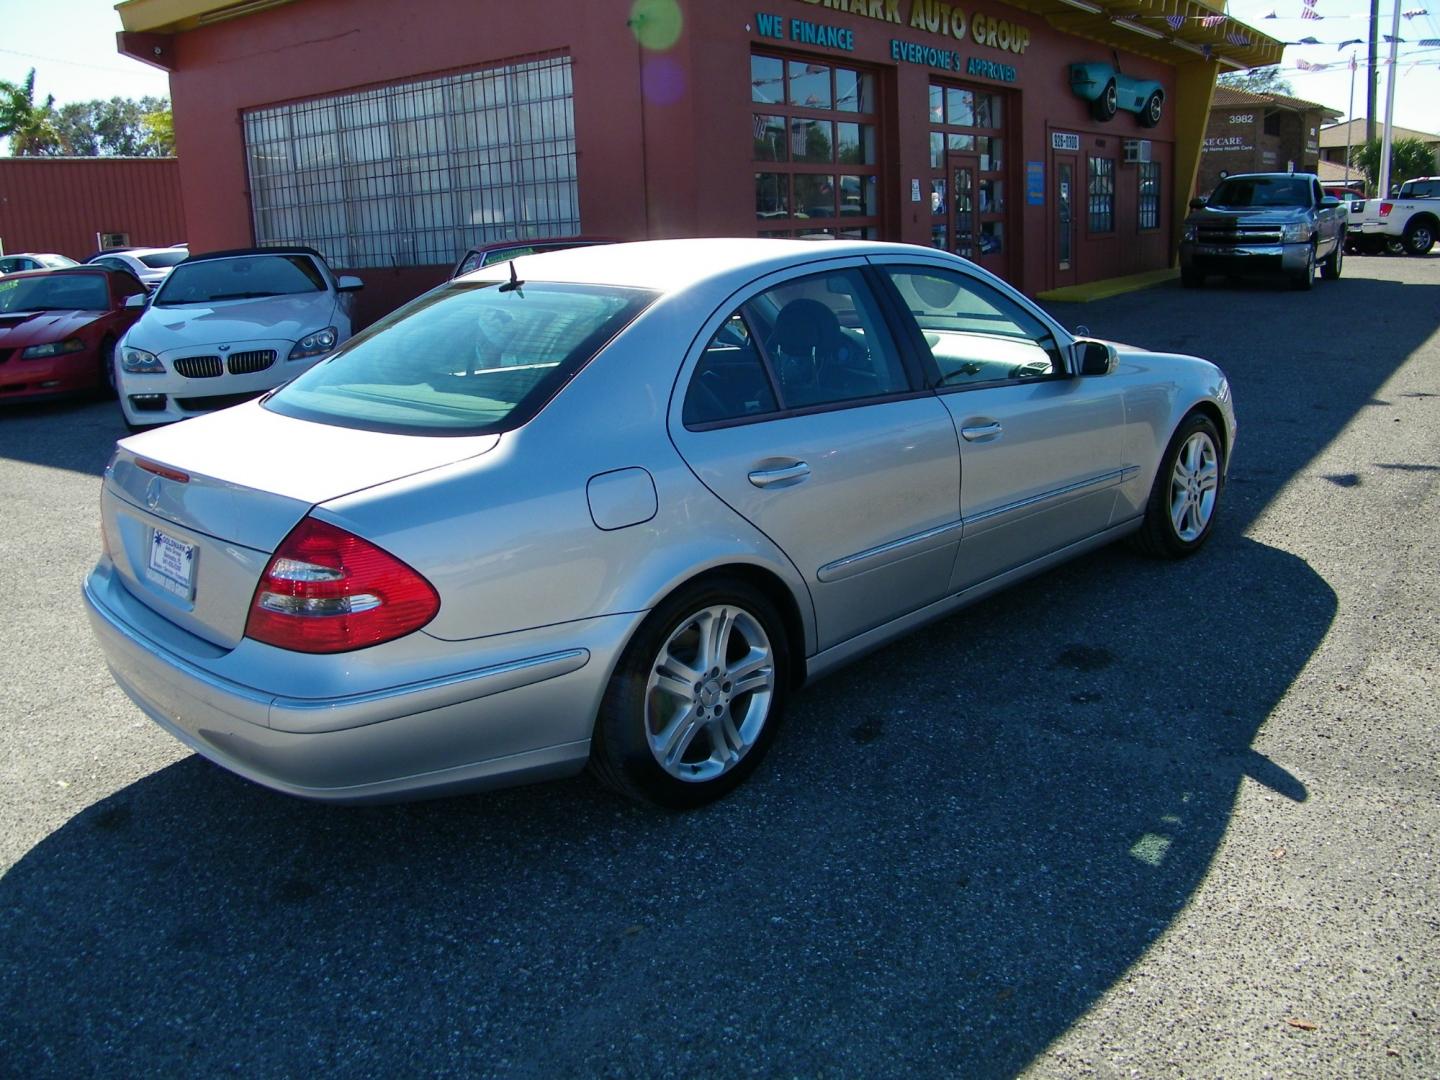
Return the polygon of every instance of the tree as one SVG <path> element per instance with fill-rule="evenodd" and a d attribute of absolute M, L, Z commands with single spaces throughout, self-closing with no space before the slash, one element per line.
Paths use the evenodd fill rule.
<path fill-rule="evenodd" d="M 168 127 L 170 112 L 168 99 L 148 97 L 137 100 L 115 97 L 111 99 L 69 103 L 58 110 L 56 125 L 65 154 L 72 156 L 162 156 L 173 152 L 173 134 Z"/>
<path fill-rule="evenodd" d="M 1288 81 L 1280 77 L 1278 65 L 1250 69 L 1243 72 L 1233 72 L 1222 75 L 1217 82 L 1221 85 L 1254 93 L 1271 93 L 1293 96 L 1293 88 Z"/>
<path fill-rule="evenodd" d="M 31 69 L 24 82 L 16 84 L 0 81 L 0 136 L 9 138 L 10 153 L 17 155 L 43 155 L 60 153 L 61 144 L 55 124 L 54 97 L 49 95 L 43 105 L 36 106 L 34 98 L 35 70 Z"/>
<path fill-rule="evenodd" d="M 1394 139 L 1391 146 L 1390 181 L 1394 186 L 1413 178 L 1432 174 L 1436 164 L 1435 157 L 1422 141 L 1414 138 Z M 1374 191 L 1379 181 L 1382 142 L 1379 138 L 1351 150 L 1351 165 L 1361 170 L 1365 174 L 1369 188 Z"/>

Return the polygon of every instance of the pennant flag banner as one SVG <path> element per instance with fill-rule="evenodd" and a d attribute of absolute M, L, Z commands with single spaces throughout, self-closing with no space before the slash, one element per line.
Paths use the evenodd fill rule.
<path fill-rule="evenodd" d="M 1406 43 L 1406 39 L 1402 38 L 1396 38 L 1389 35 L 1383 35 L 1383 38 L 1386 43 Z"/>
<path fill-rule="evenodd" d="M 1184 25 L 1186 20 L 1184 16 L 1177 15 L 1167 16 L 1165 20 L 1172 30 L 1180 30 Z"/>
<path fill-rule="evenodd" d="M 1276 12 L 1272 10 L 1271 12 L 1262 17 L 1265 19 L 1271 20 L 1279 18 Z"/>
<path fill-rule="evenodd" d="M 1210 15 L 1202 18 L 1202 26 L 1206 28 L 1215 28 L 1223 24 L 1226 18 L 1224 15 Z"/>
<path fill-rule="evenodd" d="M 1425 39 L 1421 39 L 1418 44 L 1423 47 L 1440 47 L 1440 38 L 1429 38 Z"/>
<path fill-rule="evenodd" d="M 1238 46 L 1248 46 L 1252 43 L 1248 36 L 1239 32 L 1231 32 L 1226 35 L 1226 39 L 1230 44 Z"/>
<path fill-rule="evenodd" d="M 1423 16 L 1428 14 L 1428 11 L 1423 9 L 1415 9 L 1406 12 L 1402 12 L 1402 16 L 1408 20 L 1418 16 Z"/>
<path fill-rule="evenodd" d="M 1300 18 L 1311 20 L 1320 20 L 1324 18 L 1311 7 L 1305 7 L 1302 11 Z"/>
<path fill-rule="evenodd" d="M 1360 39 L 1349 39 L 1337 45 L 1337 50 L 1346 48 L 1348 46 L 1355 44 L 1364 44 L 1364 39 Z"/>

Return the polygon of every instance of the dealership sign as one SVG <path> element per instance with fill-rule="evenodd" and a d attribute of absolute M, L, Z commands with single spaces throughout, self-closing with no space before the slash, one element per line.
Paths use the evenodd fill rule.
<path fill-rule="evenodd" d="M 939 0 L 911 0 L 905 15 L 901 11 L 901 0 L 797 0 L 802 3 L 831 10 L 840 14 L 880 21 L 914 30 L 925 31 L 964 41 L 968 38 L 976 45 L 1003 50 L 1023 55 L 1030 41 L 1030 30 L 1004 19 L 979 12 L 969 17 L 961 7 Z"/>

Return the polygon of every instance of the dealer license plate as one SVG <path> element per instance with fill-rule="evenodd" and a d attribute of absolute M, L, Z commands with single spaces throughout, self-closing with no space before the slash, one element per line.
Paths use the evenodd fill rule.
<path fill-rule="evenodd" d="M 193 592 L 196 555 L 196 545 L 185 543 L 157 529 L 153 531 L 147 573 L 149 579 L 168 591 L 182 598 L 189 599 Z"/>

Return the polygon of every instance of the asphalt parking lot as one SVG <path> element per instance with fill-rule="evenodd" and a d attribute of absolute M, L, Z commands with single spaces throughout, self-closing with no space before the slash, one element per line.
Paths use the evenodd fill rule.
<path fill-rule="evenodd" d="M 1348 258 L 1343 279 L 1302 294 L 1271 286 L 1164 287 L 1054 312 L 1100 336 L 1210 357 L 1227 368 L 1241 427 L 1217 536 L 1195 560 L 1165 565 L 1110 548 L 1020 586 L 869 657 L 799 695 L 766 766 L 732 798 L 701 812 L 671 816 L 624 805 L 587 779 L 409 806 L 333 809 L 268 793 L 195 758 L 141 715 L 111 682 L 82 614 L 78 584 L 98 553 L 97 479 L 122 426 L 114 402 L 12 407 L 0 414 L 5 649 L 0 650 L 0 1075 L 851 1076 L 1433 1077 L 1440 1074 L 1440 737 L 1436 702 L 1440 625 L 1440 252 L 1424 259 Z"/>

